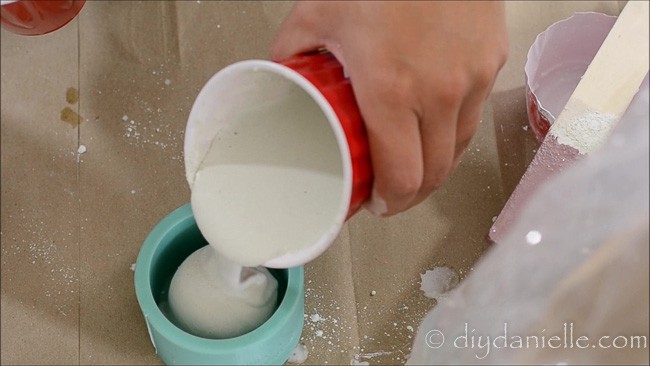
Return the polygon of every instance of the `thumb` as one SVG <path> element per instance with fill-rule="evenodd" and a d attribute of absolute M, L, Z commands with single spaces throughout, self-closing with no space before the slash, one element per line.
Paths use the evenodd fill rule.
<path fill-rule="evenodd" d="M 317 31 L 317 25 L 306 21 L 301 7 L 298 3 L 292 10 L 282 24 L 279 31 L 274 40 L 271 47 L 270 56 L 272 60 L 277 61 L 285 59 L 294 55 L 316 50 L 325 46 Z"/>

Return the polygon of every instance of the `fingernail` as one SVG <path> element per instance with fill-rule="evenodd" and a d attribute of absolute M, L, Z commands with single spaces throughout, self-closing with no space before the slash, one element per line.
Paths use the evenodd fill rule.
<path fill-rule="evenodd" d="M 388 212 L 386 201 L 380 197 L 376 190 L 373 188 L 370 200 L 364 204 L 364 208 L 373 214 L 377 216 L 382 216 Z"/>

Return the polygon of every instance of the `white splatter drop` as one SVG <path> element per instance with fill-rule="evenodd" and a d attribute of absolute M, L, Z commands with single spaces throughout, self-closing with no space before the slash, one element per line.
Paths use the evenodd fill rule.
<path fill-rule="evenodd" d="M 529 245 L 536 245 L 540 243 L 542 238 L 542 234 L 539 231 L 535 230 L 530 230 L 526 235 L 526 240 Z"/>
<path fill-rule="evenodd" d="M 359 357 L 362 358 L 366 358 L 370 359 L 379 356 L 388 355 L 392 354 L 392 352 L 382 351 L 376 351 L 378 352 L 365 353 L 359 354 Z"/>
<path fill-rule="evenodd" d="M 287 362 L 297 364 L 301 364 L 305 362 L 308 356 L 308 351 L 306 347 L 302 344 L 298 344 L 298 346 L 296 347 L 287 361 Z"/>
<path fill-rule="evenodd" d="M 420 288 L 424 293 L 425 297 L 436 299 L 440 297 L 457 286 L 459 282 L 459 275 L 453 269 L 446 267 L 436 267 L 431 270 L 426 271 L 424 274 L 421 274 L 421 284 Z"/>
<path fill-rule="evenodd" d="M 368 361 L 359 361 L 355 359 L 352 359 L 350 363 L 350 365 L 370 365 Z"/>
<path fill-rule="evenodd" d="M 86 152 L 87 150 L 86 146 L 84 145 L 79 145 L 78 150 L 77 149 L 78 154 L 82 154 Z"/>

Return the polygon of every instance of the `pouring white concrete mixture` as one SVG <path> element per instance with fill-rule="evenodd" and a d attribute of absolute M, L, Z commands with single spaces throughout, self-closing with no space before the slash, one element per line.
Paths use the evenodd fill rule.
<path fill-rule="evenodd" d="M 277 301 L 277 281 L 264 266 L 269 260 L 299 252 L 319 241 L 327 241 L 336 234 L 336 221 L 343 221 L 348 202 L 343 189 L 343 169 L 337 141 L 327 120 L 316 103 L 301 89 L 295 88 L 286 92 L 273 107 L 243 108 L 224 122 L 214 115 L 205 115 L 212 123 L 200 123 L 203 119 L 191 115 L 187 130 L 212 141 L 209 145 L 186 144 L 186 167 L 192 195 L 192 209 L 199 229 L 210 245 L 194 253 L 183 262 L 172 280 L 169 292 L 169 305 L 177 324 L 193 334 L 208 338 L 234 337 L 249 332 L 262 324 L 273 314 Z M 214 132 L 215 124 L 221 127 Z M 200 155 L 196 149 L 204 149 Z"/>
<path fill-rule="evenodd" d="M 218 339 L 235 337 L 253 330 L 266 321 L 274 312 L 277 302 L 278 282 L 265 267 L 254 268 L 244 267 L 228 261 L 209 245 L 196 251 L 185 260 L 174 275 L 169 290 L 169 305 L 177 324 L 185 330 L 200 337 Z"/>

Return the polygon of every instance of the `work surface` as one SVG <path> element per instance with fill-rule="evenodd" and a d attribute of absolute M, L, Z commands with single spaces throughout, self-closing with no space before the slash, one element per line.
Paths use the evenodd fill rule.
<path fill-rule="evenodd" d="M 2 186 L 1 227 L 1 364 L 159 364 L 134 295 L 132 266 L 142 242 L 154 225 L 172 210 L 190 201 L 183 163 L 183 133 L 190 108 L 200 88 L 216 71 L 237 60 L 267 57 L 269 44 L 291 3 L 185 1 L 181 2 L 87 2 L 79 17 L 63 29 L 42 37 L 24 37 L 1 31 L 1 178 Z M 323 255 L 306 266 L 305 326 L 302 340 L 309 352 L 308 364 L 349 364 L 355 361 L 383 364 L 403 363 L 408 356 L 417 326 L 435 302 L 420 291 L 420 274 L 437 266 L 450 267 L 465 277 L 486 248 L 486 233 L 533 156 L 536 143 L 527 129 L 523 68 L 528 47 L 545 27 L 578 11 L 598 11 L 616 15 L 622 7 L 622 2 L 510 2 L 506 4 L 510 37 L 510 59 L 502 71 L 485 110 L 479 130 L 457 170 L 444 187 L 414 209 L 389 219 L 377 219 L 364 211 L 350 220 L 333 246 Z M 76 113 L 82 122 L 74 127 Z"/>

